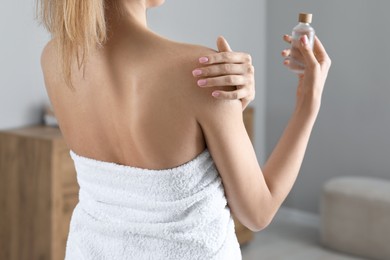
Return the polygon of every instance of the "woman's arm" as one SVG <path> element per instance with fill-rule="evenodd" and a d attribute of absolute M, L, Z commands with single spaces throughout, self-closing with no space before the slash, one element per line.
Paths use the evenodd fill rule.
<path fill-rule="evenodd" d="M 281 138 L 263 168 L 264 172 L 265 178 L 269 180 L 269 188 L 277 204 L 281 204 L 291 189 L 301 166 L 312 129 L 320 109 L 322 92 L 331 65 L 331 61 L 326 52 L 320 40 L 316 37 L 315 41 L 314 52 L 304 46 L 301 47 L 301 52 L 303 53 L 307 67 L 304 74 L 299 75 L 299 82 L 297 90 L 297 100 L 295 110 Z M 291 50 L 287 49 L 282 52 L 283 57 L 288 57 Z M 291 43 L 291 37 L 287 35 L 284 36 L 285 41 Z M 289 67 L 289 60 L 285 58 L 284 64 Z M 288 171 L 297 174 L 286 174 Z M 307 38 L 303 37 L 303 42 L 307 41 Z M 276 172 L 281 174 L 272 174 Z"/>
<path fill-rule="evenodd" d="M 217 44 L 219 53 L 212 56 L 213 60 L 204 61 L 200 56 L 200 63 L 206 66 L 194 69 L 193 76 L 199 79 L 203 79 L 207 80 L 207 84 L 202 87 L 222 87 L 227 86 L 225 79 L 230 78 L 229 86 L 235 86 L 237 90 L 228 91 L 220 89 L 212 92 L 213 96 L 218 99 L 234 100 L 237 99 L 241 100 L 242 104 L 242 111 L 246 108 L 250 102 L 254 100 L 255 96 L 255 91 L 254 68 L 252 64 L 251 56 L 249 54 L 240 52 L 233 52 L 228 43 L 221 35 L 217 40 Z"/>
<path fill-rule="evenodd" d="M 280 140 L 262 170 L 259 165 L 253 148 L 243 123 L 241 103 L 237 100 L 214 100 L 207 95 L 199 108 L 198 121 L 204 133 L 207 145 L 219 171 L 223 182 L 228 203 L 234 215 L 246 226 L 254 231 L 259 231 L 268 225 L 291 189 L 297 177 L 314 123 L 318 114 L 322 92 L 330 65 L 330 60 L 320 42 L 317 38 L 315 42 L 314 53 L 307 44 L 302 44 L 301 49 L 306 60 L 307 67 L 303 76 L 301 74 L 297 91 L 297 104 L 294 112 Z M 214 53 L 208 56 L 212 61 Z M 307 39 L 302 39 L 303 43 Z"/>

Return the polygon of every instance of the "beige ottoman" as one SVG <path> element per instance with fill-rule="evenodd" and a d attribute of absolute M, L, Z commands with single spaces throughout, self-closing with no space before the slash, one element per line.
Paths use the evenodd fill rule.
<path fill-rule="evenodd" d="M 390 181 L 388 180 L 364 177 L 342 177 L 332 179 L 325 184 L 323 190 L 320 207 L 321 223 L 321 241 L 324 246 L 335 250 L 360 256 L 372 259 L 381 259 L 386 260 L 390 259 Z"/>

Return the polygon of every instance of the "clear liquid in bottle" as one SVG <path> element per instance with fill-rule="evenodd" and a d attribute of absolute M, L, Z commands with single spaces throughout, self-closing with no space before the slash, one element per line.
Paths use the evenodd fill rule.
<path fill-rule="evenodd" d="M 289 58 L 290 62 L 289 69 L 294 72 L 298 74 L 303 74 L 305 69 L 305 64 L 304 59 L 299 49 L 299 45 L 301 44 L 300 38 L 304 35 L 307 35 L 309 45 L 312 49 L 314 44 L 315 31 L 313 27 L 309 24 L 312 22 L 312 14 L 300 13 L 299 16 L 299 24 L 293 28 L 292 35 L 291 52 Z"/>

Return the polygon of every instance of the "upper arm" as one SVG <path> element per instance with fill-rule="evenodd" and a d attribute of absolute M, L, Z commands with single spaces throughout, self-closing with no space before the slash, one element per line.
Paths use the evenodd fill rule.
<path fill-rule="evenodd" d="M 258 230 L 269 222 L 267 205 L 270 198 L 270 194 L 263 175 L 257 160 L 255 152 L 243 122 L 242 105 L 240 100 L 218 100 L 211 97 L 212 90 L 201 89 L 203 97 L 198 103 L 198 108 L 197 120 L 201 127 L 205 137 L 207 145 L 219 172 L 223 182 L 228 203 L 231 210 L 241 223 L 253 230 Z"/>

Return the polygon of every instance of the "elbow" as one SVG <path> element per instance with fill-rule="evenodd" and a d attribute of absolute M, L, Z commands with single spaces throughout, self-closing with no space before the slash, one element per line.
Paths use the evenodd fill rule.
<path fill-rule="evenodd" d="M 242 224 L 247 228 L 253 232 L 257 232 L 261 231 L 267 227 L 271 222 L 271 219 L 264 217 L 264 215 L 260 217 L 258 217 L 258 216 L 250 218 L 246 218 L 242 219 L 243 218 L 238 219 L 240 222 Z"/>
<path fill-rule="evenodd" d="M 267 218 L 267 217 L 263 215 L 256 218 L 257 219 L 252 219 L 252 221 L 248 222 L 245 223 L 245 226 L 250 230 L 253 232 L 257 232 L 261 231 L 266 228 L 270 224 L 272 220 L 271 218 Z"/>
<path fill-rule="evenodd" d="M 271 205 L 273 204 L 263 203 L 263 206 L 259 208 L 255 215 L 253 219 L 253 226 L 250 228 L 248 227 L 251 231 L 256 232 L 262 231 L 264 229 L 269 226 L 273 219 L 276 213 L 276 209 Z"/>
<path fill-rule="evenodd" d="M 263 209 L 262 212 L 258 213 L 255 219 L 254 224 L 250 229 L 251 231 L 256 232 L 262 231 L 264 229 L 269 226 L 273 219 L 276 213 L 276 211 L 272 209 L 268 210 L 268 211 Z"/>
<path fill-rule="evenodd" d="M 257 232 L 261 231 L 267 227 L 268 227 L 272 220 L 272 218 L 260 217 L 260 221 L 259 219 L 253 226 L 249 228 L 252 232 Z"/>

